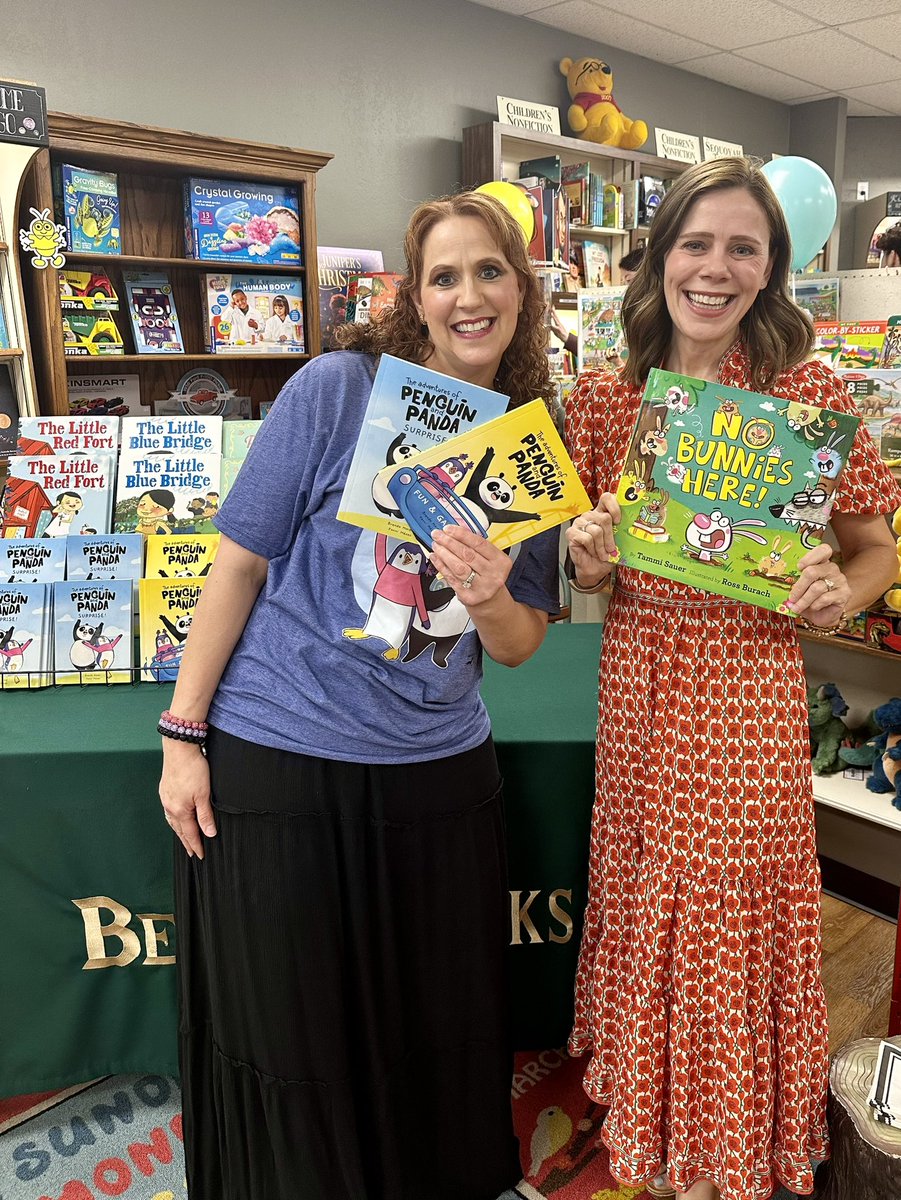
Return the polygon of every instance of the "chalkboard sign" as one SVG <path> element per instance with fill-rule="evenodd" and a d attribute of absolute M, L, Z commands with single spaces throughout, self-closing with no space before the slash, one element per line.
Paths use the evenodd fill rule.
<path fill-rule="evenodd" d="M 901 191 L 890 191 L 886 193 L 886 216 L 891 217 L 901 217 Z"/>
<path fill-rule="evenodd" d="M 31 85 L 0 80 L 0 141 L 45 146 L 49 144 L 47 128 L 45 89 Z"/>

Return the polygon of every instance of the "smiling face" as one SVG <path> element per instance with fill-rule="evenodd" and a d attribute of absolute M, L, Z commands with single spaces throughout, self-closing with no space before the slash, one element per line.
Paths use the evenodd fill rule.
<path fill-rule="evenodd" d="M 738 336 L 739 324 L 769 280 L 772 267 L 769 227 L 764 209 L 744 188 L 717 189 L 704 195 L 689 208 L 675 242 L 665 257 L 664 294 L 673 325 L 672 350 L 695 355 L 699 352 L 724 353 Z"/>
<path fill-rule="evenodd" d="M 413 298 L 428 329 L 429 338 L 434 348 L 424 364 L 430 368 L 485 387 L 492 387 L 503 355 L 515 334 L 522 297 L 520 284 L 512 266 L 493 240 L 484 222 L 477 217 L 450 216 L 436 224 L 425 237 L 422 254 L 422 276 Z"/>

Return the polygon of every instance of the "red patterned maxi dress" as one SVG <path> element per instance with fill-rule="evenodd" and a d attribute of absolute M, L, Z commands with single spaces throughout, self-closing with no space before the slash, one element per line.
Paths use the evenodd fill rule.
<path fill-rule="evenodd" d="M 820 975 L 820 907 L 804 679 L 797 637 L 789 618 L 632 569 L 619 568 L 605 625 L 600 673 L 596 801 L 591 834 L 589 892 L 577 977 L 571 1054 L 591 1053 L 583 1083 L 588 1096 L 610 1107 L 603 1129 L 615 1176 L 634 1185 L 655 1175 L 665 1160 L 673 1186 L 685 1191 L 700 1177 L 719 1184 L 723 1200 L 766 1200 L 779 1182 L 800 1193 L 812 1191 L 811 1158 L 826 1154 L 827 1015 Z M 616 488 L 642 392 L 610 374 L 587 373 L 571 395 L 569 434 L 571 453 L 591 499 Z M 870 514 L 894 510 L 901 496 L 867 434 L 859 434 L 843 474 L 835 511 Z M 833 374 L 820 363 L 806 363 L 783 374 L 771 395 L 852 412 L 855 407 Z M 737 346 L 721 364 L 721 383 L 750 388 L 747 356 Z"/>

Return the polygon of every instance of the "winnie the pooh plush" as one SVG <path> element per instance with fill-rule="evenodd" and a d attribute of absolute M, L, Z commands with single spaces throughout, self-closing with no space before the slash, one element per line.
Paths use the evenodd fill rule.
<path fill-rule="evenodd" d="M 597 58 L 565 59 L 559 62 L 559 69 L 565 77 L 572 102 L 568 111 L 568 120 L 571 129 L 576 136 L 585 140 L 626 149 L 638 149 L 648 138 L 648 127 L 644 121 L 628 119 L 613 99 L 613 73 L 608 64 Z"/>

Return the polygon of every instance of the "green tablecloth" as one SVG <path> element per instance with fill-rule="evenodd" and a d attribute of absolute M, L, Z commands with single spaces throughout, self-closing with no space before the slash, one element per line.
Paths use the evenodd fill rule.
<path fill-rule="evenodd" d="M 0 989 L 0 1096 L 37 1091 L 118 1072 L 176 1072 L 170 834 L 161 818 L 156 791 L 160 756 L 155 723 L 171 697 L 171 685 L 140 684 L 132 687 L 55 688 L 37 693 L 0 693 L 0 945 L 3 985 Z M 566 1036 L 571 1010 L 572 984 L 585 891 L 586 860 L 592 795 L 599 625 L 556 624 L 535 657 L 514 672 L 487 662 L 483 693 L 491 715 L 504 778 L 510 843 L 511 939 L 515 1041 L 522 1049 L 556 1045 Z"/>

